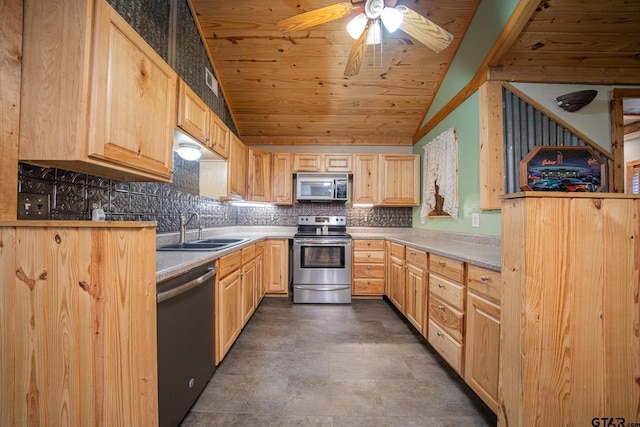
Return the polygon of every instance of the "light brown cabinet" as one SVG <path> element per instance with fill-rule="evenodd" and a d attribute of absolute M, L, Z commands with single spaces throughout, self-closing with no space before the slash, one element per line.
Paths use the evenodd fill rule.
<path fill-rule="evenodd" d="M 322 172 L 324 164 L 324 154 L 317 154 L 295 153 L 293 157 L 294 157 L 293 170 L 294 173 L 301 172 Z"/>
<path fill-rule="evenodd" d="M 405 261 L 406 275 L 405 280 L 404 313 L 407 318 L 414 327 L 425 336 L 427 335 L 426 319 L 428 294 L 427 287 L 428 265 L 427 261 L 428 257 L 427 253 L 423 251 L 409 247 L 405 247 Z"/>
<path fill-rule="evenodd" d="M 171 181 L 173 135 L 176 123 L 177 75 L 147 43 L 103 0 L 80 3 L 63 0 L 46 2 L 26 2 L 24 12 L 24 47 L 22 61 L 21 121 L 30 125 L 21 127 L 19 153 L 20 160 L 52 167 L 58 167 L 122 180 Z M 56 11 L 55 26 L 50 23 L 52 10 Z"/>
<path fill-rule="evenodd" d="M 230 133 L 229 129 L 220 118 L 218 118 L 188 85 L 180 78 L 178 87 L 177 127 L 189 135 L 209 150 L 216 154 L 223 159 L 228 158 L 228 148 Z"/>
<path fill-rule="evenodd" d="M 272 180 L 272 172 L 271 168 L 272 164 L 272 154 L 269 152 L 252 148 L 248 148 L 248 177 L 247 200 L 267 202 L 271 202 Z"/>
<path fill-rule="evenodd" d="M 376 154 L 354 154 L 353 198 L 352 203 L 371 204 L 378 204 L 379 179 L 379 156 Z"/>
<path fill-rule="evenodd" d="M 385 240 L 357 240 L 353 240 L 352 271 L 353 280 L 352 287 L 352 294 L 355 296 L 376 296 L 383 295 L 385 291 L 384 281 L 385 275 Z"/>
<path fill-rule="evenodd" d="M 353 171 L 352 163 L 353 161 L 353 154 L 324 154 L 324 166 L 323 170 L 326 172 L 336 172 L 349 173 Z"/>
<path fill-rule="evenodd" d="M 279 205 L 289 205 L 293 204 L 293 180 L 292 176 L 293 172 L 293 155 L 290 153 L 274 153 L 272 157 L 272 174 L 273 178 L 272 193 L 272 202 Z"/>
<path fill-rule="evenodd" d="M 245 198 L 247 193 L 247 177 L 248 164 L 247 148 L 245 145 L 236 135 L 232 133 L 230 138 L 229 151 L 229 155 L 227 167 L 227 195 L 233 197 Z"/>
<path fill-rule="evenodd" d="M 242 305 L 242 328 L 244 326 L 256 309 L 258 301 L 257 296 L 259 283 L 257 282 L 258 276 L 256 258 L 256 249 L 255 244 L 241 249 L 242 263 L 241 271 Z"/>
<path fill-rule="evenodd" d="M 381 154 L 379 157 L 379 192 L 378 203 L 382 206 L 417 206 L 420 202 L 420 168 L 419 155 L 399 155 Z"/>
<path fill-rule="evenodd" d="M 0 426 L 53 425 L 102 426 L 129 425 L 158 426 L 157 378 L 155 223 L 137 222 L 46 221 L 17 221 L 0 223 L 0 365 Z"/>
<path fill-rule="evenodd" d="M 257 274 L 256 283 L 257 281 L 256 290 L 256 307 L 260 304 L 266 292 L 265 267 L 264 257 L 265 251 L 266 241 L 263 240 L 255 244 L 256 252 L 256 276 Z"/>
<path fill-rule="evenodd" d="M 241 331 L 243 322 L 243 316 L 242 309 L 243 305 L 242 282 L 242 255 L 240 250 L 217 259 L 217 265 L 218 271 L 216 276 L 215 305 L 215 328 L 216 334 L 215 341 L 216 345 L 215 350 L 215 364 L 218 365 L 222 360 L 235 341 Z"/>
<path fill-rule="evenodd" d="M 405 274 L 404 253 L 404 246 L 393 242 L 387 242 L 388 263 L 386 292 L 389 299 L 400 311 L 404 313 Z"/>
<path fill-rule="evenodd" d="M 450 365 L 462 376 L 464 375 L 464 313 L 466 297 L 466 290 L 464 284 L 464 263 L 459 261 L 438 255 L 430 254 L 429 264 L 430 268 L 429 281 L 428 340 Z"/>
<path fill-rule="evenodd" d="M 465 380 L 469 385 L 485 402 L 494 412 L 498 413 L 498 389 L 500 338 L 500 298 L 502 290 L 502 285 L 500 273 L 472 265 L 467 265 L 467 290 L 465 348 Z"/>
<path fill-rule="evenodd" d="M 266 287 L 265 292 L 269 294 L 275 294 L 284 296 L 288 295 L 289 277 L 289 243 L 288 239 L 267 239 L 265 247 L 265 277 Z"/>
<path fill-rule="evenodd" d="M 640 421 L 640 369 L 640 339 L 638 335 L 640 308 L 640 220 L 640 198 L 624 194 L 588 193 L 579 194 L 526 192 L 511 196 L 502 202 L 502 294 L 499 399 L 499 426 L 571 426 L 593 425 L 592 420 L 608 417 L 624 418 L 627 423 Z"/>

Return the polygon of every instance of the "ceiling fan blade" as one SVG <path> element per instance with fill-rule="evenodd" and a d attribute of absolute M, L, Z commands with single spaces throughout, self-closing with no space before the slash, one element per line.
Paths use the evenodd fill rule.
<path fill-rule="evenodd" d="M 403 31 L 411 36 L 421 43 L 438 53 L 450 45 L 453 40 L 453 35 L 431 21 L 414 11 L 404 6 L 397 6 L 396 9 L 403 13 L 403 20 L 399 28 Z"/>
<path fill-rule="evenodd" d="M 367 45 L 366 40 L 370 25 L 373 20 L 369 19 L 366 25 L 364 30 L 358 39 L 353 43 L 345 69 L 344 74 L 345 77 L 352 77 L 357 75 L 358 73 L 367 49 Z"/>
<path fill-rule="evenodd" d="M 341 2 L 318 9 L 306 12 L 283 19 L 277 22 L 277 28 L 282 32 L 286 34 L 304 29 L 347 16 L 349 14 L 354 10 L 354 5 L 350 2 Z"/>

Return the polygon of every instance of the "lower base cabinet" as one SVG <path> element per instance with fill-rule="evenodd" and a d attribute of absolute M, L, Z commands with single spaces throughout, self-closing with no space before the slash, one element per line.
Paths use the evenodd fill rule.
<path fill-rule="evenodd" d="M 264 250 L 264 269 L 265 293 L 275 295 L 287 296 L 289 288 L 289 239 L 267 239 Z"/>
<path fill-rule="evenodd" d="M 222 257 L 217 261 L 218 272 L 216 277 L 215 306 L 215 364 L 218 365 L 231 347 L 240 333 L 242 326 L 242 308 L 243 304 L 241 270 L 242 266 L 241 257 L 241 251 L 236 252 Z"/>

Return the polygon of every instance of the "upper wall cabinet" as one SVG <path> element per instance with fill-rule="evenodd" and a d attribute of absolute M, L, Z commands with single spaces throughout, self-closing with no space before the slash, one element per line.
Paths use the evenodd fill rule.
<path fill-rule="evenodd" d="M 270 202 L 272 191 L 272 172 L 271 168 L 272 157 L 272 153 L 262 150 L 252 148 L 248 148 L 248 177 L 247 200 Z"/>
<path fill-rule="evenodd" d="M 231 197 L 238 197 L 245 200 L 247 193 L 247 168 L 248 158 L 246 145 L 235 135 L 231 134 L 229 149 L 229 159 L 227 167 L 227 195 Z"/>
<path fill-rule="evenodd" d="M 420 202 L 420 172 L 419 167 L 420 163 L 420 159 L 419 155 L 388 155 L 382 154 L 380 158 L 379 170 L 380 188 L 379 204 L 385 206 L 417 206 Z"/>
<path fill-rule="evenodd" d="M 21 107 L 20 160 L 123 180 L 171 181 L 173 133 L 176 123 L 177 75 L 151 47 L 103 0 L 92 2 L 73 2 L 69 0 L 53 0 L 48 2 L 30 1 L 24 4 L 24 38 Z"/>
<path fill-rule="evenodd" d="M 217 115 L 210 110 L 204 102 L 198 96 L 184 81 L 179 80 L 177 122 L 177 126 L 210 150 L 225 160 L 228 156 L 228 150 L 230 134 L 229 128 L 226 125 Z"/>
<path fill-rule="evenodd" d="M 352 172 L 352 154 L 324 154 L 302 153 L 295 153 L 293 171 L 294 173 L 301 172 Z"/>

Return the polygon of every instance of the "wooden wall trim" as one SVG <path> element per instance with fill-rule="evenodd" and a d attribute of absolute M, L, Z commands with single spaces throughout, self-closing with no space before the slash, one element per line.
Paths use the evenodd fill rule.
<path fill-rule="evenodd" d="M 334 145 L 339 146 L 343 145 L 376 146 L 382 145 L 391 146 L 412 146 L 413 142 L 410 136 L 385 136 L 383 135 L 374 137 L 368 136 L 359 138 L 356 134 L 351 136 L 319 136 L 315 137 L 297 136 L 243 136 L 242 141 L 247 145 Z"/>
<path fill-rule="evenodd" d="M 507 81 L 533 83 L 566 84 L 588 84 L 597 85 L 624 84 L 638 84 L 638 69 L 623 68 L 617 69 L 594 67 L 572 67 L 550 66 L 496 66 L 489 69 L 489 80 Z"/>
<path fill-rule="evenodd" d="M 513 44 L 526 25 L 540 3 L 540 0 L 521 0 L 518 4 L 497 38 L 496 41 L 480 66 L 472 79 L 439 111 L 421 128 L 414 134 L 413 139 L 414 144 L 415 144 L 475 92 L 488 78 L 490 66 L 498 64 L 502 58 Z"/>
<path fill-rule="evenodd" d="M 504 124 L 502 102 L 502 90 L 503 86 L 501 82 L 488 81 L 481 86 L 479 93 L 480 115 L 480 175 L 479 179 L 480 189 L 480 210 L 500 210 L 502 206 L 502 201 L 500 197 L 504 192 Z"/>
<path fill-rule="evenodd" d="M 2 172 L 2 178 L 0 182 L 0 220 L 11 220 L 16 218 L 17 212 L 19 127 L 22 44 L 23 6 L 23 0 L 10 0 L 0 2 L 0 31 L 2 35 L 0 39 L 0 100 L 0 162 L 0 168 Z"/>

